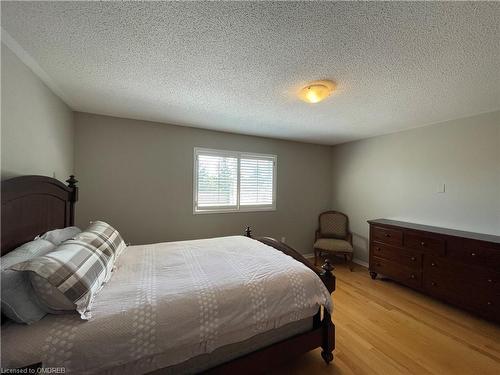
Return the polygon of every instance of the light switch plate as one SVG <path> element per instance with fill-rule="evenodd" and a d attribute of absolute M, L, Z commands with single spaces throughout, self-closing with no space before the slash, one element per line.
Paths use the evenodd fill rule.
<path fill-rule="evenodd" d="M 441 183 L 437 185 L 437 187 L 436 192 L 439 193 L 445 193 L 446 189 L 446 187 L 445 183 Z"/>

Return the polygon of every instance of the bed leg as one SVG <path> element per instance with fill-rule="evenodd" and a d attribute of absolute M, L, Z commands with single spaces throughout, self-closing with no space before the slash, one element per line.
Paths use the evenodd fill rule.
<path fill-rule="evenodd" d="M 321 355 L 327 365 L 331 363 L 329 362 L 332 362 L 334 357 L 332 352 L 321 351 Z"/>
<path fill-rule="evenodd" d="M 333 351 L 335 347 L 335 327 L 331 319 L 330 313 L 324 309 L 323 314 L 323 319 L 322 323 L 323 327 L 322 338 L 322 349 L 321 356 L 328 365 L 333 359 Z"/>

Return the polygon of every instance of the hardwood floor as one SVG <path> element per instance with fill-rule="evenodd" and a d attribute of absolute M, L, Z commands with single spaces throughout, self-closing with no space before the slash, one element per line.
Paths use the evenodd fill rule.
<path fill-rule="evenodd" d="M 334 307 L 333 317 L 336 327 L 336 346 L 334 362 L 328 366 L 321 359 L 319 349 L 306 354 L 289 363 L 275 373 L 284 374 L 379 374 L 385 375 L 398 374 L 472 374 L 477 375 L 500 374 L 500 326 L 480 319 L 460 310 L 390 281 L 371 280 L 366 268 L 356 265 L 352 274 L 344 264 L 336 265 L 337 289 L 333 295 Z"/>

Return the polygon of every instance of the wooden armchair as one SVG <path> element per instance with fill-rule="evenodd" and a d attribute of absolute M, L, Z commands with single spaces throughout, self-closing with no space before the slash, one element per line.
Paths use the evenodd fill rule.
<path fill-rule="evenodd" d="M 335 211 L 327 211 L 319 214 L 319 227 L 316 231 L 314 247 L 315 261 L 316 266 L 323 252 L 329 253 L 335 255 L 339 254 L 344 256 L 345 261 L 349 263 L 349 267 L 352 272 L 353 268 L 353 253 L 352 234 L 349 230 L 348 216 L 343 213 Z"/>

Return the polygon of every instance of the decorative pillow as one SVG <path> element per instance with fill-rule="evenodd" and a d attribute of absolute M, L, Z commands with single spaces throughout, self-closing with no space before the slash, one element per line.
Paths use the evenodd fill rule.
<path fill-rule="evenodd" d="M 126 248 L 126 244 L 118 231 L 110 225 L 102 221 L 93 221 L 85 231 L 77 235 L 75 239 L 86 241 L 98 249 L 102 250 L 105 254 L 112 253 L 116 259 L 121 255 L 122 251 Z"/>
<path fill-rule="evenodd" d="M 57 311 L 62 312 L 74 307 L 81 315 L 82 319 L 90 319 L 90 309 L 96 295 L 108 277 L 109 262 L 113 262 L 114 257 L 107 256 L 104 252 L 85 242 L 77 240 L 67 240 L 52 252 L 15 265 L 10 268 L 19 271 L 29 271 L 44 279 L 55 289 L 51 292 L 40 292 L 37 296 L 47 312 Z M 39 279 L 34 275 L 30 275 L 31 281 L 39 291 L 47 286 L 41 284 Z"/>
<path fill-rule="evenodd" d="M 46 313 L 42 306 L 37 302 L 36 293 L 33 289 L 29 279 L 28 274 L 17 272 L 8 268 L 18 263 L 26 261 L 36 257 L 45 255 L 57 247 L 50 242 L 42 239 L 38 239 L 24 244 L 16 249 L 1 257 L 1 303 L 2 313 L 9 318 L 19 323 L 31 324 L 41 319 Z"/>
<path fill-rule="evenodd" d="M 73 238 L 82 231 L 76 226 L 71 227 L 67 227 L 62 229 L 57 229 L 49 231 L 38 237 L 35 239 L 43 239 L 51 242 L 55 245 L 58 246 L 63 242 L 69 239 Z"/>

